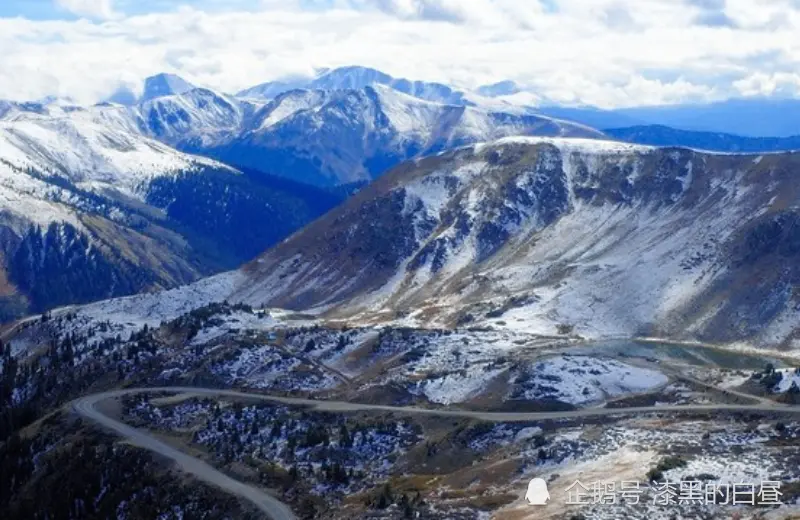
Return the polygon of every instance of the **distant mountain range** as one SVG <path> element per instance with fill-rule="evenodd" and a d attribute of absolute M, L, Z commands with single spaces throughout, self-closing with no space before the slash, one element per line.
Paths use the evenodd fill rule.
<path fill-rule="evenodd" d="M 224 269 L 234 268 L 287 237 L 404 161 L 413 160 L 402 169 L 414 168 L 422 159 L 478 143 L 520 135 L 544 138 L 584 138 L 582 150 L 594 141 L 611 138 L 634 143 L 734 152 L 768 152 L 799 148 L 800 138 L 753 138 L 715 132 L 698 132 L 653 125 L 618 127 L 599 123 L 638 121 L 644 112 L 535 108 L 526 103 L 535 96 L 513 82 L 500 82 L 471 92 L 436 83 L 397 79 L 373 69 L 350 67 L 320 72 L 316 77 L 268 83 L 233 96 L 197 87 L 175 75 L 161 74 L 147 79 L 137 92 L 118 92 L 120 99 L 89 107 L 77 106 L 72 100 L 52 98 L 30 103 L 0 103 L 0 318 L 60 305 L 178 285 Z M 555 116 L 586 120 L 607 131 Z M 492 255 L 491 247 L 483 246 L 481 255 Z M 583 175 L 582 167 L 567 174 Z M 473 237 L 482 244 L 485 235 Z M 497 218 L 506 219 L 498 207 Z"/>
<path fill-rule="evenodd" d="M 473 90 L 455 87 L 440 83 L 398 79 L 377 70 L 365 67 L 344 67 L 327 71 L 315 77 L 273 81 L 240 92 L 238 96 L 270 99 L 284 92 L 298 88 L 313 89 L 360 88 L 369 85 L 380 84 L 419 98 L 442 103 L 469 106 L 503 106 L 507 112 L 511 107 L 524 108 L 532 113 L 572 121 L 600 129 L 650 125 L 668 126 L 685 130 L 732 134 L 750 137 L 786 137 L 800 135 L 800 100 L 757 97 L 742 98 L 704 104 L 693 103 L 661 106 L 647 106 L 607 110 L 591 107 L 574 107 L 553 105 L 533 90 L 509 80 L 481 86 Z"/>
<path fill-rule="evenodd" d="M 571 120 L 599 128 L 614 128 L 632 126 L 654 125 L 667 126 L 684 130 L 734 134 L 746 137 L 787 137 L 800 135 L 800 99 L 775 99 L 754 97 L 728 100 L 714 103 L 630 108 L 611 110 L 602 110 L 593 108 L 539 107 L 539 111 L 543 114 Z"/>
<path fill-rule="evenodd" d="M 430 102 L 378 85 L 346 89 L 306 90 L 288 91 L 269 101 L 246 100 L 195 87 L 177 77 L 165 74 L 148 79 L 134 104 L 106 103 L 84 108 L 64 99 L 49 99 L 36 103 L 0 102 L 0 319 L 52 307 L 179 285 L 245 262 L 341 202 L 354 189 L 404 160 L 466 144 L 517 134 L 602 136 L 597 130 L 548 118 Z M 308 184 L 337 188 L 324 191 Z"/>
<path fill-rule="evenodd" d="M 717 103 L 646 107 L 605 110 L 589 107 L 549 106 L 523 86 L 508 80 L 479 87 L 473 91 L 457 88 L 440 83 L 399 79 L 372 68 L 352 66 L 322 71 L 315 76 L 306 78 L 297 77 L 265 83 L 243 90 L 235 96 L 214 95 L 225 97 L 228 103 L 257 106 L 270 102 L 292 91 L 313 90 L 328 92 L 343 90 L 359 90 L 372 86 L 384 86 L 415 98 L 452 106 L 470 107 L 488 112 L 499 112 L 508 114 L 547 117 L 603 130 L 607 135 L 623 140 L 645 144 L 683 146 L 719 151 L 741 151 L 764 152 L 797 149 L 796 136 L 800 135 L 800 101 L 757 98 L 735 99 Z M 194 86 L 173 74 L 160 74 L 146 80 L 137 103 L 162 97 L 189 93 Z M 244 150 L 237 144 L 235 152 L 226 150 L 227 144 L 212 151 L 206 149 L 207 141 L 202 146 L 191 146 L 187 149 L 229 160 L 229 155 L 240 152 L 243 157 L 259 156 L 259 151 Z M 311 168 L 310 178 L 316 176 L 315 168 Z M 311 182 L 328 182 L 319 179 Z"/>
<path fill-rule="evenodd" d="M 505 113 L 474 107 L 441 104 L 423 100 L 380 85 L 358 89 L 298 90 L 283 93 L 257 109 L 238 108 L 240 125 L 233 134 L 227 131 L 211 135 L 204 124 L 198 133 L 192 129 L 170 142 L 180 149 L 209 156 L 227 162 L 265 170 L 311 184 L 327 186 L 374 179 L 385 171 L 405 160 L 435 153 L 467 144 L 513 135 L 534 135 L 588 137 L 601 137 L 603 133 L 582 125 L 524 113 Z M 146 118 L 151 128 L 171 128 L 170 121 L 182 125 L 182 120 L 169 116 L 167 105 L 177 100 L 166 97 L 157 112 L 167 117 L 163 119 Z"/>
<path fill-rule="evenodd" d="M 239 92 L 238 97 L 269 100 L 285 92 L 298 89 L 317 90 L 357 90 L 368 86 L 381 85 L 420 99 L 451 105 L 474 105 L 465 98 L 465 93 L 444 84 L 432 82 L 414 81 L 402 78 L 398 79 L 380 71 L 366 67 L 350 66 L 326 71 L 313 78 L 298 79 L 268 82 Z"/>
<path fill-rule="evenodd" d="M 747 137 L 723 133 L 678 130 L 674 128 L 658 125 L 608 129 L 603 132 L 621 141 L 658 146 L 685 147 L 703 150 L 739 153 L 751 153 L 774 152 L 792 150 L 800 150 L 800 136 L 782 137 Z"/>
<path fill-rule="evenodd" d="M 388 77 L 376 73 L 338 69 L 318 78 L 313 85 L 326 88 L 291 90 L 281 93 L 266 101 L 252 97 L 235 97 L 200 88 L 182 94 L 161 96 L 131 106 L 109 105 L 91 109 L 96 118 L 133 130 L 186 152 L 208 156 L 229 164 L 261 170 L 313 185 L 330 186 L 371 180 L 399 162 L 467 144 L 513 135 L 603 137 L 603 133 L 586 126 L 535 114 L 523 109 L 497 104 L 488 107 L 436 102 L 409 95 L 380 83 Z M 431 84 L 398 81 L 391 83 L 429 98 L 448 97 L 447 92 Z M 275 84 L 266 88 L 277 93 Z"/>
<path fill-rule="evenodd" d="M 747 137 L 789 137 L 800 135 L 800 100 L 762 97 L 748 97 L 703 104 L 692 103 L 658 106 L 645 106 L 616 109 L 604 109 L 588 106 L 566 106 L 554 104 L 535 90 L 510 80 L 503 80 L 471 89 L 449 85 L 444 83 L 397 78 L 373 68 L 358 66 L 350 66 L 333 69 L 322 69 L 315 75 L 307 77 L 292 76 L 263 83 L 242 90 L 226 97 L 262 104 L 292 90 L 358 90 L 370 86 L 381 85 L 416 98 L 448 105 L 478 107 L 491 111 L 545 116 L 569 121 L 599 129 L 639 126 L 668 126 L 676 129 L 736 135 Z M 132 106 L 161 97 L 185 94 L 197 86 L 174 74 L 162 73 L 146 79 L 141 87 L 124 86 L 107 99 L 110 103 Z M 56 100 L 47 98 L 41 104 Z"/>

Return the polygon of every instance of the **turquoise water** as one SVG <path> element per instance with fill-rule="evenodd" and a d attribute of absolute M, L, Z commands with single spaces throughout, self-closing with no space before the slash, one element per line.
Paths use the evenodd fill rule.
<path fill-rule="evenodd" d="M 774 367 L 786 367 L 791 366 L 784 360 L 766 355 L 733 351 L 716 348 L 669 343 L 643 342 L 632 340 L 609 340 L 568 348 L 563 351 L 578 355 L 604 355 L 637 358 L 662 362 L 666 361 L 677 362 L 699 366 L 711 366 L 730 369 L 757 370 L 762 369 L 771 363 Z"/>

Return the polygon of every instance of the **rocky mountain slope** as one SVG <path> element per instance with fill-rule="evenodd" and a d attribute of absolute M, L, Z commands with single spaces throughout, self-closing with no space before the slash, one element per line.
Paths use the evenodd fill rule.
<path fill-rule="evenodd" d="M 517 328 L 548 334 L 569 331 L 585 336 L 656 335 L 728 342 L 755 340 L 773 345 L 794 343 L 798 313 L 798 203 L 800 195 L 795 177 L 800 154 L 726 155 L 589 140 L 512 138 L 403 164 L 341 206 L 245 267 L 229 299 L 301 310 L 317 309 L 329 316 L 368 321 L 395 320 L 424 326 L 473 324 Z"/>
<path fill-rule="evenodd" d="M 88 322 L 157 323 L 203 305 L 222 300 L 315 313 L 353 323 L 388 323 L 422 327 L 485 326 L 543 334 L 575 334 L 590 338 L 645 335 L 729 343 L 786 346 L 796 345 L 798 262 L 798 188 L 794 176 L 800 155 L 791 153 L 756 155 L 719 154 L 583 139 L 517 137 L 476 145 L 402 164 L 324 216 L 241 269 L 172 291 L 104 302 L 78 311 Z"/>
<path fill-rule="evenodd" d="M 234 268 L 337 204 L 340 197 L 282 180 L 236 170 L 202 157 L 187 155 L 126 127 L 128 121 L 116 112 L 72 107 L 10 104 L 0 119 L 0 318 L 4 320 L 29 311 L 40 311 L 58 305 L 83 302 L 183 284 L 224 269 Z M 254 221 L 270 224 L 254 226 Z"/>
<path fill-rule="evenodd" d="M 601 133 L 593 129 L 563 121 L 521 113 L 507 113 L 478 108 L 434 103 L 403 94 L 391 88 L 378 85 L 361 89 L 331 90 L 295 90 L 280 95 L 263 106 L 199 89 L 181 96 L 161 98 L 142 105 L 130 116 L 145 134 L 189 152 L 203 154 L 229 163 L 265 171 L 315 185 L 328 186 L 372 179 L 406 159 L 433 153 L 466 144 L 512 135 L 531 135 L 601 137 Z"/>

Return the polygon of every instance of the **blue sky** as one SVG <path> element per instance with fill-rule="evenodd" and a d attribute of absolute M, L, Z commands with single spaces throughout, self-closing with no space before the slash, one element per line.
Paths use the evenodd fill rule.
<path fill-rule="evenodd" d="M 35 99 L 48 95 L 69 96 L 84 102 L 99 101 L 121 86 L 139 89 L 144 77 L 160 72 L 174 72 L 197 84 L 229 93 L 280 77 L 312 74 L 315 69 L 348 65 L 375 67 L 399 77 L 446 82 L 465 89 L 510 78 L 522 86 L 532 102 L 613 107 L 716 100 L 744 96 L 798 96 L 800 85 L 800 0 L 0 0 L 0 99 Z"/>
<path fill-rule="evenodd" d="M 188 6 L 208 12 L 215 12 L 235 10 L 244 10 L 257 11 L 264 4 L 259 0 L 116 0 L 111 3 L 114 10 L 122 15 L 132 16 L 151 13 L 168 12 L 176 10 L 180 6 Z M 0 17 L 22 17 L 34 20 L 72 20 L 82 17 L 54 0 L 1 0 L 0 5 Z M 334 2 L 327 0 L 307 0 L 302 2 L 303 8 L 310 10 L 321 9 L 332 6 Z"/>
<path fill-rule="evenodd" d="M 55 9 L 51 0 L 5 0 L 0 3 L 0 16 L 5 17 L 21 16 L 36 19 L 46 19 L 59 17 Z"/>
<path fill-rule="evenodd" d="M 58 5 L 54 0 L 1 0 L 0 5 L 0 17 L 23 17 L 34 20 L 71 20 L 80 17 L 68 9 Z M 151 12 L 167 11 L 173 9 L 178 2 L 171 2 L 167 0 L 151 0 L 121 1 L 115 2 L 114 8 L 125 14 L 139 14 Z M 202 4 L 203 0 L 194 1 L 190 0 L 186 3 Z"/>

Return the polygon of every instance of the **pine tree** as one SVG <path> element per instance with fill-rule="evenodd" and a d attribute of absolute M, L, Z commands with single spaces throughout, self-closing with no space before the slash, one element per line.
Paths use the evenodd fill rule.
<path fill-rule="evenodd" d="M 345 424 L 343 424 L 340 429 L 340 436 L 339 443 L 341 447 L 349 449 L 353 446 L 353 441 L 351 436 Z"/>

